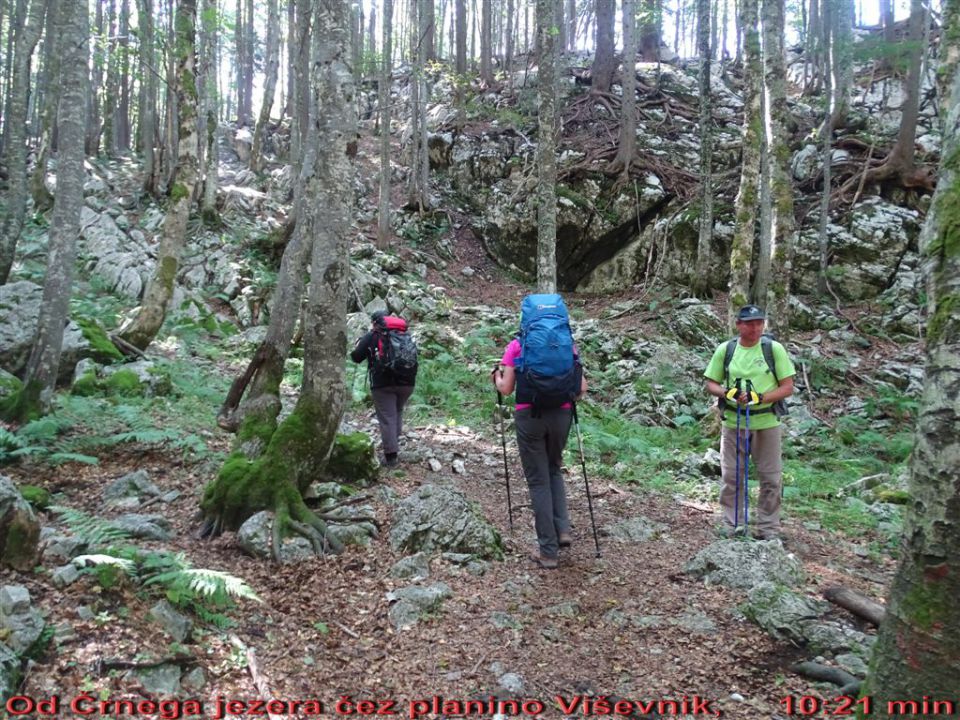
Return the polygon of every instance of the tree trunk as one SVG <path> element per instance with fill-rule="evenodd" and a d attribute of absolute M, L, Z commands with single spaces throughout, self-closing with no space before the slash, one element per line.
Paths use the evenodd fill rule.
<path fill-rule="evenodd" d="M 238 128 L 244 125 L 243 109 L 245 105 L 245 98 L 246 86 L 244 74 L 246 65 L 245 54 L 246 49 L 243 30 L 244 18 L 242 0 L 236 0 L 234 29 L 236 85 L 237 91 L 237 124 Z"/>
<path fill-rule="evenodd" d="M 138 56 L 142 87 L 140 109 L 140 142 L 143 155 L 143 189 L 150 194 L 156 194 L 155 175 L 155 114 L 157 90 L 155 71 L 156 64 L 154 48 L 153 0 L 137 0 L 138 23 L 141 45 L 141 50 Z"/>
<path fill-rule="evenodd" d="M 554 31 L 558 57 L 566 51 L 566 25 L 564 21 L 564 5 L 563 0 L 558 0 L 554 6 Z"/>
<path fill-rule="evenodd" d="M 492 0 L 480 0 L 481 4 L 480 56 L 480 78 L 489 88 L 493 83 L 493 78 L 491 48 L 492 29 L 491 4 Z"/>
<path fill-rule="evenodd" d="M 608 170 L 611 174 L 621 173 L 622 181 L 627 183 L 634 159 L 636 146 L 636 55 L 637 51 L 636 28 L 636 16 L 634 0 L 622 0 L 622 18 L 624 45 L 623 55 L 621 121 L 617 153 Z"/>
<path fill-rule="evenodd" d="M 246 0 L 246 15 L 243 27 L 244 33 L 244 101 L 243 111 L 244 125 L 253 125 L 253 111 L 252 109 L 254 69 L 255 65 L 256 31 L 254 23 L 255 11 L 254 0 Z"/>
<path fill-rule="evenodd" d="M 287 91 L 286 100 L 283 112 L 284 116 L 292 119 L 294 115 L 295 102 L 294 98 L 295 88 L 296 39 L 297 27 L 296 15 L 298 0 L 287 0 L 286 6 L 287 16 L 287 66 L 286 70 L 287 78 Z"/>
<path fill-rule="evenodd" d="M 642 0 L 643 4 L 639 35 L 639 51 L 642 58 L 645 62 L 658 62 L 660 57 L 660 46 L 661 34 L 660 30 L 661 0 Z"/>
<path fill-rule="evenodd" d="M 957 242 L 956 225 L 960 212 L 960 50 L 955 43 L 945 46 L 941 61 L 943 140 L 938 184 L 920 238 L 927 280 L 929 317 L 927 328 L 925 378 L 911 463 L 910 500 L 905 514 L 900 563 L 890 591 L 885 619 L 879 631 L 865 693 L 872 694 L 878 717 L 888 717 L 887 702 L 921 702 L 925 699 L 955 699 L 960 668 L 960 602 L 960 488 L 957 478 L 957 458 L 960 451 L 960 361 L 960 246 Z M 943 37 L 956 37 L 960 29 L 960 8 L 952 1 L 944 4 Z"/>
<path fill-rule="evenodd" d="M 131 144 L 130 121 L 130 94 L 131 88 L 129 38 L 130 28 L 130 0 L 121 0 L 120 21 L 118 46 L 120 55 L 119 62 L 119 85 L 120 95 L 115 124 L 116 147 L 119 153 L 129 152 Z"/>
<path fill-rule="evenodd" d="M 115 127 L 119 85 L 118 71 L 117 28 L 116 24 L 117 16 L 115 0 L 108 0 L 107 11 L 107 41 L 106 64 L 107 68 L 103 111 L 102 150 L 109 157 L 113 157 L 116 153 L 116 146 Z"/>
<path fill-rule="evenodd" d="M 375 32 L 377 20 L 377 14 L 378 10 L 377 5 L 377 0 L 371 0 L 371 8 L 368 22 L 367 45 L 371 56 L 375 56 L 377 49 L 375 38 Z M 442 28 L 442 20 L 441 22 L 441 30 Z"/>
<path fill-rule="evenodd" d="M 430 0 L 423 4 L 423 22 L 424 26 L 423 39 L 425 46 L 425 56 L 427 62 L 432 62 L 437 59 L 436 52 L 436 35 L 435 26 L 436 24 L 434 0 Z"/>
<path fill-rule="evenodd" d="M 28 195 L 26 133 L 27 107 L 30 79 L 30 59 L 41 34 L 46 6 L 46 0 L 31 0 L 25 27 L 21 29 L 17 38 L 10 92 L 10 110 L 4 125 L 7 138 L 5 164 L 8 177 L 8 184 L 4 199 L 5 214 L 0 231 L 0 284 L 6 284 L 13 264 L 16 248 L 24 222 L 24 217 Z"/>
<path fill-rule="evenodd" d="M 854 9 L 853 0 L 835 0 L 833 20 L 834 30 L 833 50 L 834 62 L 834 106 L 832 124 L 833 129 L 846 127 L 853 79 L 853 35 Z"/>
<path fill-rule="evenodd" d="M 46 274 L 42 301 L 34 344 L 26 368 L 23 387 L 4 403 L 3 413 L 7 418 L 22 421 L 47 412 L 51 407 L 58 373 L 64 328 L 68 317 L 75 253 L 75 242 L 80 230 L 80 218 L 83 205 L 85 112 L 88 59 L 87 55 L 88 17 L 85 3 L 64 2 L 60 4 L 61 66 L 63 70 L 60 105 L 58 111 L 60 147 L 57 171 L 57 188 L 48 245 Z"/>
<path fill-rule="evenodd" d="M 217 4 L 217 0 L 203 0 L 202 20 L 201 24 L 204 40 L 202 81 L 204 86 L 205 133 L 204 137 L 205 147 L 204 159 L 205 165 L 201 203 L 201 213 L 205 223 L 209 226 L 219 225 L 216 197 L 218 184 L 219 149 L 217 138 L 219 120 L 217 111 L 218 103 L 217 80 L 217 51 L 219 19 Z"/>
<path fill-rule="evenodd" d="M 552 33 L 553 17 L 553 0 L 537 0 L 537 38 L 539 50 L 538 99 L 538 138 L 537 161 L 538 174 L 537 197 L 538 210 L 537 221 L 538 232 L 537 253 L 537 290 L 542 293 L 556 292 L 556 151 L 555 134 L 557 93 L 555 37 Z"/>
<path fill-rule="evenodd" d="M 615 11 L 615 0 L 595 0 L 597 21 L 596 38 L 596 50 L 591 72 L 591 85 L 594 92 L 606 93 L 610 91 L 612 81 L 616 68 L 614 37 Z"/>
<path fill-rule="evenodd" d="M 310 66 L 315 106 L 314 118 L 300 178 L 304 188 L 297 216 L 297 228 L 306 237 L 314 238 L 305 340 L 304 378 L 300 397 L 291 415 L 276 428 L 259 431 L 267 444 L 264 454 L 252 462 L 237 452 L 225 463 L 217 479 L 206 488 L 201 507 L 208 519 L 207 530 L 214 533 L 225 527 L 234 528 L 253 513 L 263 509 L 275 510 L 274 553 L 278 558 L 281 535 L 294 531 L 308 536 L 318 549 L 340 550 L 340 544 L 326 536 L 326 525 L 305 506 L 301 494 L 324 465 L 339 425 L 345 400 L 344 367 L 348 271 L 348 240 L 353 198 L 344 189 L 353 187 L 352 169 L 346 145 L 354 140 L 356 119 L 352 73 L 346 63 L 349 13 L 345 0 L 317 0 L 314 21 L 318 57 Z"/>
<path fill-rule="evenodd" d="M 309 89 L 310 33 L 312 12 L 310 8 L 310 0 L 297 0 L 295 76 L 293 94 L 295 100 L 293 118 L 291 126 L 291 151 L 294 169 L 299 173 L 302 151 L 305 144 L 309 124 L 308 119 L 311 102 Z"/>
<path fill-rule="evenodd" d="M 155 271 L 145 291 L 139 312 L 130 325 L 119 333 L 125 341 L 142 350 L 151 343 L 163 323 L 176 280 L 180 254 L 186 242 L 187 228 L 194 190 L 198 177 L 197 95 L 195 71 L 196 67 L 195 32 L 197 11 L 196 0 L 180 0 L 176 15 L 175 50 L 177 63 L 176 82 L 179 133 L 178 154 L 174 180 L 169 192 L 170 202 L 164 220 Z"/>
<path fill-rule="evenodd" d="M 466 54 L 467 38 L 466 0 L 455 0 L 456 48 L 456 73 L 461 76 L 467 73 L 467 58 Z M 458 87 L 462 80 L 458 79 Z"/>
<path fill-rule="evenodd" d="M 98 36 L 93 43 L 92 72 L 92 80 L 89 94 L 86 100 L 87 118 L 85 141 L 86 156 L 95 156 L 99 154 L 101 132 L 100 97 L 103 81 L 104 54 L 101 43 Z M 96 2 L 94 35 L 103 37 L 104 31 L 103 2 Z"/>
<path fill-rule="evenodd" d="M 507 78 L 507 83 L 510 84 L 511 80 L 514 58 L 515 10 L 515 0 L 507 0 L 507 15 L 505 25 L 505 36 L 504 67 Z"/>
<path fill-rule="evenodd" d="M 571 53 L 576 52 L 577 20 L 576 0 L 567 0 L 566 18 L 567 26 L 567 51 Z"/>
<path fill-rule="evenodd" d="M 820 62 L 822 40 L 823 34 L 822 26 L 823 22 L 820 11 L 820 0 L 809 0 L 809 18 L 808 29 L 804 51 L 804 77 L 810 79 L 805 85 L 803 92 L 807 94 L 815 92 L 819 89 L 822 76 Z"/>
<path fill-rule="evenodd" d="M 46 178 L 50 155 L 52 151 L 60 93 L 60 53 L 58 16 L 60 0 L 48 0 L 46 19 L 47 32 L 44 42 L 45 89 L 41 122 L 40 143 L 35 167 L 30 179 L 30 191 L 36 212 L 44 213 L 53 207 L 54 198 L 46 186 Z"/>
<path fill-rule="evenodd" d="M 740 22 L 744 35 L 744 122 L 741 178 L 735 202 L 735 227 L 730 260 L 730 287 L 728 309 L 729 326 L 733 328 L 736 310 L 749 301 L 750 277 L 758 200 L 758 182 L 760 171 L 760 156 L 762 139 L 761 92 L 762 72 L 757 0 L 740 0 Z"/>
<path fill-rule="evenodd" d="M 709 0 L 697 0 L 699 71 L 699 118 L 701 147 L 700 162 L 700 222 L 695 270 L 693 276 L 693 287 L 696 294 L 705 298 L 711 289 L 711 281 L 715 274 L 711 272 L 713 228 L 712 150 L 713 142 L 711 88 L 711 58 L 710 45 L 711 37 Z"/>
<path fill-rule="evenodd" d="M 818 292 L 825 295 L 828 288 L 827 272 L 829 260 L 829 238 L 828 234 L 829 212 L 829 204 L 831 192 L 833 118 L 832 57 L 832 13 L 831 3 L 828 1 L 823 4 L 820 20 L 822 33 L 823 77 L 824 96 L 827 101 L 824 123 L 822 129 L 822 167 L 823 185 L 820 204 L 819 237 L 818 245 L 819 252 Z"/>
<path fill-rule="evenodd" d="M 896 43 L 895 26 L 895 17 L 893 0 L 880 0 L 880 15 L 883 28 L 884 40 L 888 47 L 892 47 Z"/>
<path fill-rule="evenodd" d="M 391 217 L 390 190 L 391 186 L 390 153 L 391 117 L 390 108 L 390 95 L 392 72 L 392 21 L 394 0 L 384 0 L 383 16 L 381 72 L 379 85 L 380 139 L 380 163 L 381 167 L 379 193 L 378 228 L 378 243 L 380 247 L 388 247 L 391 235 Z"/>
<path fill-rule="evenodd" d="M 255 128 L 250 160 L 250 168 L 256 172 L 261 172 L 263 168 L 263 148 L 264 138 L 270 119 L 270 113 L 273 105 L 279 70 L 279 54 L 280 26 L 279 9 L 277 0 L 268 0 L 268 17 L 266 43 L 266 71 L 263 100 Z"/>
<path fill-rule="evenodd" d="M 792 257 L 796 239 L 792 177 L 790 166 L 791 158 L 788 127 L 789 115 L 786 92 L 786 69 L 784 51 L 785 13 L 784 0 L 765 0 L 764 4 L 765 60 L 765 71 L 767 90 L 770 137 L 768 141 L 768 161 L 770 172 L 772 202 L 771 267 L 771 279 L 766 298 L 767 315 L 770 328 L 781 339 L 787 338 L 789 333 L 789 292 L 792 275 Z"/>
<path fill-rule="evenodd" d="M 410 6 L 411 17 L 410 22 L 411 46 L 413 71 L 411 81 L 410 108 L 411 126 L 410 149 L 410 172 L 408 188 L 408 206 L 416 209 L 422 214 L 426 208 L 425 195 L 425 187 L 421 184 L 423 177 L 420 171 L 422 147 L 421 116 L 421 96 L 423 91 L 424 59 L 423 46 L 417 39 L 420 30 L 421 16 L 419 4 L 411 1 Z"/>

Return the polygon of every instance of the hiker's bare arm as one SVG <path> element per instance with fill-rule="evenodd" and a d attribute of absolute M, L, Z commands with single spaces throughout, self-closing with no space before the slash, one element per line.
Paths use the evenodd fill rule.
<path fill-rule="evenodd" d="M 791 376 L 780 380 L 777 388 L 766 393 L 763 393 L 763 403 L 773 403 L 791 396 L 794 391 L 794 378 Z"/>
<path fill-rule="evenodd" d="M 720 383 L 708 378 L 705 382 L 705 388 L 710 395 L 714 397 L 720 398 L 725 396 L 725 389 Z"/>
<path fill-rule="evenodd" d="M 585 374 L 581 374 L 581 383 L 579 392 L 576 397 L 577 401 L 586 393 L 588 389 L 588 385 Z"/>
<path fill-rule="evenodd" d="M 496 388 L 501 394 L 506 395 L 512 394 L 515 388 L 516 374 L 514 366 L 501 366 L 499 371 L 495 370 L 492 374 L 494 384 Z"/>

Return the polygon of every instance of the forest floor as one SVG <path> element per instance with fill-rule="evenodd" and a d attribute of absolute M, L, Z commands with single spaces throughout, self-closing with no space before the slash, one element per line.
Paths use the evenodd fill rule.
<path fill-rule="evenodd" d="M 182 667 L 200 666 L 208 678 L 202 690 L 180 696 L 203 700 L 205 717 L 216 717 L 217 699 L 322 701 L 325 716 L 350 716 L 340 699 L 395 701 L 397 714 L 409 715 L 410 701 L 527 698 L 545 703 L 544 718 L 595 715 L 581 707 L 563 714 L 559 703 L 604 696 L 640 701 L 702 699 L 710 711 L 693 713 L 745 719 L 785 717 L 782 699 L 818 692 L 787 668 L 808 653 L 770 637 L 736 611 L 743 598 L 728 588 L 706 585 L 683 574 L 684 564 L 715 539 L 716 506 L 594 478 L 591 487 L 602 555 L 597 558 L 573 433 L 566 468 L 575 540 L 556 571 L 538 570 L 526 558 L 536 544 L 529 509 L 517 513 L 513 531 L 508 527 L 500 439 L 491 422 L 486 428 L 438 423 L 409 425 L 401 451 L 422 457 L 454 451 L 465 461 L 466 473 L 433 473 L 424 462 L 406 462 L 380 479 L 402 496 L 437 479 L 454 484 L 476 502 L 505 538 L 506 557 L 479 578 L 438 557 L 432 561 L 430 582 L 445 581 L 453 594 L 432 617 L 398 633 L 388 618 L 389 592 L 407 584 L 388 575 L 399 556 L 388 544 L 392 509 L 370 493 L 382 533 L 367 547 L 349 546 L 342 555 L 278 566 L 242 555 L 231 533 L 208 542 L 196 542 L 198 501 L 217 467 L 209 463 L 188 464 L 169 452 L 118 448 L 96 466 L 23 464 L 4 469 L 16 482 L 36 484 L 60 495 L 60 503 L 102 516 L 99 488 L 130 471 L 144 468 L 162 491 L 179 490 L 179 499 L 152 507 L 172 522 L 175 540 L 141 546 L 184 553 L 194 566 L 226 571 L 250 583 L 263 602 L 243 601 L 229 613 L 236 625 L 224 633 L 210 628 L 196 632 L 194 644 L 174 644 L 152 623 L 143 621 L 156 599 L 126 585 L 106 592 L 89 576 L 57 592 L 44 574 L 4 574 L 3 583 L 24 583 L 53 626 L 67 621 L 75 630 L 31 667 L 23 689 L 25 695 L 73 697 L 83 690 L 102 700 L 146 697 L 128 667 L 174 658 Z M 809 530 L 791 515 L 788 502 L 785 526 L 787 548 L 804 564 L 813 596 L 829 585 L 842 584 L 881 600 L 894 568 L 892 560 L 867 556 L 831 532 Z M 464 230 L 447 274 L 459 280 L 450 290 L 455 303 L 515 306 L 524 288 L 501 275 Z M 642 544 L 615 544 L 602 530 L 615 522 L 640 515 L 665 525 L 667 531 Z M 519 461 L 511 448 L 510 474 L 514 505 L 527 502 Z M 520 675 L 523 688 L 510 695 L 497 682 L 505 672 Z M 373 432 L 376 427 L 369 409 L 359 408 L 352 419 Z M 612 610 L 643 619 L 624 626 Z M 229 438 L 219 434 L 210 445 L 227 451 Z M 93 619 L 78 619 L 81 605 L 94 609 Z M 459 273 L 463 264 L 480 271 L 468 278 Z M 290 715 L 309 718 L 311 707 L 303 707 Z"/>

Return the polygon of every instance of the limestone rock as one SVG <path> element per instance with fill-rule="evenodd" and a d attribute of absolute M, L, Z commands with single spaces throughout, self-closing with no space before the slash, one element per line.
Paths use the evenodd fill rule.
<path fill-rule="evenodd" d="M 796 586 L 803 578 L 802 566 L 796 558 L 786 552 L 781 544 L 775 541 L 761 542 L 744 541 L 734 539 L 717 541 L 706 547 L 687 563 L 685 572 L 713 584 L 719 584 L 738 589 L 749 590 L 763 583 L 771 582 L 789 587 Z"/>
<path fill-rule="evenodd" d="M 394 523 L 390 533 L 391 546 L 396 550 L 411 552 L 453 551 L 472 554 L 481 558 L 502 558 L 502 543 L 498 531 L 484 519 L 477 506 L 467 500 L 463 493 L 455 489 L 433 485 L 424 485 L 398 504 L 394 513 Z"/>
<path fill-rule="evenodd" d="M 39 550 L 40 525 L 30 505 L 23 498 L 17 488 L 8 477 L 0 475 L 0 567 L 10 567 L 20 570 L 32 570 L 38 558 Z"/>

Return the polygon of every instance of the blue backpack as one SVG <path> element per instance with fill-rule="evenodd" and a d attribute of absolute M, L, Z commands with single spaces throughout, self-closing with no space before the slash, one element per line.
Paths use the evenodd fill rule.
<path fill-rule="evenodd" d="M 530 402 L 536 410 L 555 409 L 574 400 L 580 389 L 582 372 L 580 364 L 575 356 L 568 312 L 559 294 L 534 294 L 524 298 L 521 307 L 521 320 L 519 340 L 522 349 L 516 365 L 518 382 L 517 402 Z"/>

